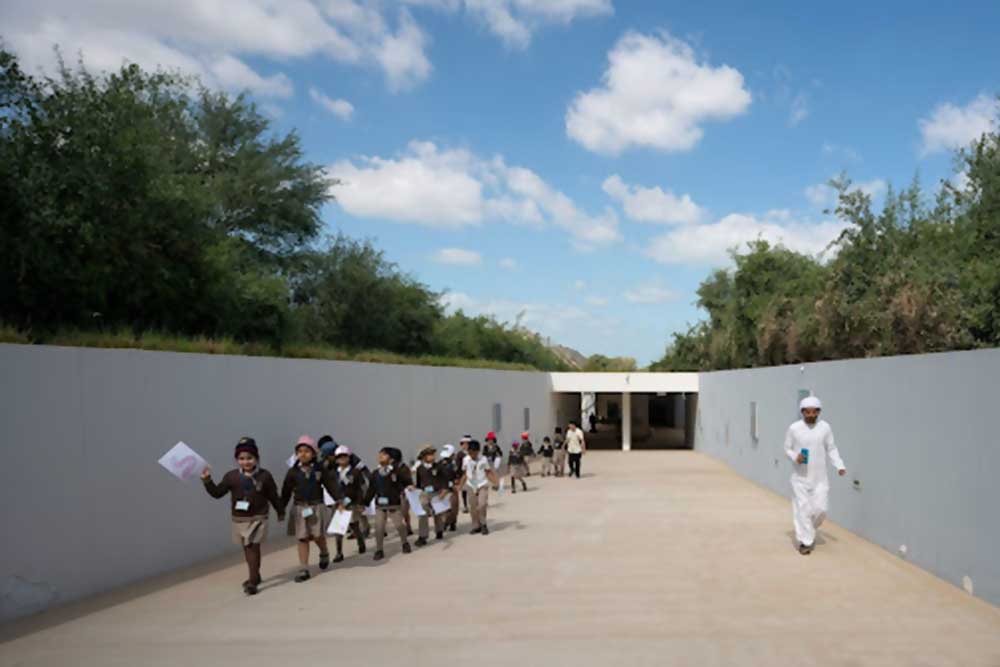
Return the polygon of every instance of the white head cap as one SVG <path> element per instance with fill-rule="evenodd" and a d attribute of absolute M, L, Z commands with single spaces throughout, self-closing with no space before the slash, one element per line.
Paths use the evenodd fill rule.
<path fill-rule="evenodd" d="M 454 454 L 455 450 L 454 446 L 450 443 L 443 446 L 440 451 L 440 456 L 443 458 L 450 458 Z"/>
<path fill-rule="evenodd" d="M 808 408 L 822 409 L 821 401 L 818 397 L 814 396 L 809 396 L 802 399 L 799 407 L 801 411 Z"/>

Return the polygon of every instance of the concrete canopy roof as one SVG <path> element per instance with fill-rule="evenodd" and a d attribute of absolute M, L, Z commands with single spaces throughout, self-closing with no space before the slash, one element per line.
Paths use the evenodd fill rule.
<path fill-rule="evenodd" d="M 699 385 L 697 373 L 597 372 L 550 373 L 553 392 L 575 393 L 580 392 L 616 393 L 696 393 Z"/>

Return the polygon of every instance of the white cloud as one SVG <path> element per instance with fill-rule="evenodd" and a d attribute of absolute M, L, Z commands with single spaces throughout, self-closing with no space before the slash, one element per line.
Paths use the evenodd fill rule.
<path fill-rule="evenodd" d="M 538 226 L 551 225 L 566 231 L 577 249 L 585 250 L 622 240 L 617 217 L 611 208 L 595 215 L 583 211 L 566 195 L 550 185 L 534 172 L 524 167 L 508 166 L 500 155 L 486 161 L 463 149 L 441 150 L 432 142 L 412 141 L 404 154 L 395 158 L 363 157 L 353 161 L 342 161 L 330 166 L 329 173 L 342 181 L 333 191 L 339 204 L 351 215 L 442 227 L 458 227 L 496 221 Z"/>
<path fill-rule="evenodd" d="M 607 298 L 596 296 L 590 296 L 585 298 L 585 302 L 589 305 L 601 307 L 606 306 L 609 302 Z"/>
<path fill-rule="evenodd" d="M 944 103 L 936 107 L 929 117 L 918 120 L 923 144 L 920 152 L 925 156 L 933 153 L 964 148 L 984 134 L 993 130 L 1000 110 L 1000 103 L 997 99 L 981 94 L 964 107 L 958 107 L 950 103 Z"/>
<path fill-rule="evenodd" d="M 835 189 L 825 183 L 812 185 L 805 188 L 804 193 L 809 202 L 817 207 L 826 207 L 831 206 L 837 202 L 837 194 Z"/>
<path fill-rule="evenodd" d="M 464 8 L 465 12 L 476 19 L 511 48 L 524 49 L 529 45 L 534 33 L 545 25 L 556 24 L 566 25 L 578 18 L 594 17 L 612 14 L 614 10 L 611 0 L 403 0 L 406 4 L 453 12 Z"/>
<path fill-rule="evenodd" d="M 4 25 L 5 39 L 31 72 L 40 67 L 52 72 L 56 61 L 51 47 L 58 44 L 70 63 L 81 53 L 87 66 L 99 70 L 115 69 L 127 60 L 151 69 L 158 66 L 200 76 L 208 86 L 237 90 L 247 89 L 262 96 L 290 97 L 292 84 L 283 73 L 263 75 L 245 63 L 249 56 L 284 62 L 297 58 L 322 57 L 341 63 L 381 68 L 391 89 L 398 90 L 416 85 L 428 77 L 432 69 L 425 53 L 426 37 L 406 11 L 400 12 L 395 28 L 383 13 L 382 4 L 344 0 L 281 0 L 143 0 L 105 0 L 85 3 L 78 0 L 36 0 L 30 3 L 0 3 L 0 25 Z"/>
<path fill-rule="evenodd" d="M 728 119 L 745 112 L 752 100 L 739 71 L 726 65 L 715 67 L 706 63 L 698 63 L 692 46 L 663 32 L 653 37 L 629 31 L 608 54 L 609 64 L 600 87 L 578 94 L 567 111 L 565 120 L 567 135 L 591 151 L 614 155 L 632 147 L 648 147 L 664 151 L 683 151 L 691 149 L 703 136 L 702 124 L 707 121 Z"/>
<path fill-rule="evenodd" d="M 800 93 L 792 100 L 789 118 L 789 125 L 793 127 L 797 125 L 807 118 L 809 114 L 808 96 Z"/>
<path fill-rule="evenodd" d="M 240 60 L 230 55 L 225 55 L 212 62 L 209 66 L 209 71 L 225 88 L 235 90 L 246 90 L 263 97 L 289 98 L 293 93 L 294 87 L 290 79 L 284 74 L 280 73 L 267 77 L 262 76 Z"/>
<path fill-rule="evenodd" d="M 361 157 L 357 166 L 351 161 L 339 161 L 329 169 L 330 175 L 341 180 L 341 184 L 334 187 L 333 193 L 341 207 L 353 216 L 422 224 L 434 227 L 458 227 L 481 223 L 484 218 L 483 184 L 472 172 L 474 157 L 464 150 L 439 151 L 433 143 L 411 142 L 408 152 L 399 158 Z"/>
<path fill-rule="evenodd" d="M 519 265 L 516 259 L 510 258 L 502 258 L 498 263 L 499 267 L 506 270 L 514 270 L 518 269 Z"/>
<path fill-rule="evenodd" d="M 785 211 L 775 211 L 760 217 L 744 214 L 730 214 L 713 223 L 678 227 L 653 239 L 646 252 L 649 257 L 663 264 L 683 264 L 701 266 L 720 266 L 729 264 L 728 250 L 732 248 L 745 249 L 747 243 L 760 239 L 809 255 L 818 255 L 848 227 L 847 223 L 834 220 L 818 222 L 806 222 L 793 220 Z"/>
<path fill-rule="evenodd" d="M 838 158 L 845 162 L 857 162 L 861 161 L 862 157 L 858 151 L 849 146 L 845 146 L 825 141 L 821 148 L 821 151 L 824 157 L 834 159 Z"/>
<path fill-rule="evenodd" d="M 673 224 L 689 224 L 698 222 L 706 212 L 694 202 L 689 195 L 676 196 L 670 189 L 665 192 L 659 187 L 649 188 L 627 184 L 616 174 L 607 178 L 601 188 L 614 199 L 622 203 L 626 216 L 634 221 Z"/>
<path fill-rule="evenodd" d="M 963 170 L 954 175 L 949 181 L 953 188 L 961 192 L 965 192 L 969 188 L 970 180 L 967 171 Z"/>
<path fill-rule="evenodd" d="M 482 260 L 481 254 L 475 251 L 458 248 L 443 248 L 434 255 L 434 261 L 444 264 L 463 266 L 473 266 L 481 264 Z"/>
<path fill-rule="evenodd" d="M 623 296 L 628 302 L 638 304 L 660 304 L 677 299 L 677 295 L 674 291 L 657 285 L 645 285 L 624 292 Z"/>
<path fill-rule="evenodd" d="M 826 183 L 807 186 L 804 191 L 807 200 L 816 207 L 824 208 L 836 205 L 838 201 L 837 190 Z M 887 182 L 882 179 L 874 179 L 869 181 L 853 184 L 851 190 L 859 190 L 874 200 L 882 196 L 887 191 Z"/>
<path fill-rule="evenodd" d="M 874 199 L 879 197 L 887 191 L 887 182 L 881 179 L 875 179 L 870 181 L 855 184 L 855 188 L 861 191 Z"/>
<path fill-rule="evenodd" d="M 375 56 L 386 75 L 390 89 L 396 92 L 412 88 L 429 77 L 432 67 L 424 51 L 429 38 L 406 11 L 400 11 L 400 28 L 396 34 L 387 33 L 383 36 L 375 50 Z"/>
<path fill-rule="evenodd" d="M 341 99 L 333 99 L 324 94 L 314 87 L 309 89 L 309 95 L 314 101 L 339 118 L 346 121 L 352 118 L 354 111 L 353 105 L 348 101 Z"/>
<path fill-rule="evenodd" d="M 619 336 L 621 323 L 612 317 L 596 315 L 581 307 L 558 303 L 528 302 L 505 299 L 482 300 L 461 292 L 447 292 L 441 298 L 441 303 L 447 312 L 454 312 L 460 309 L 467 314 L 492 316 L 499 321 L 511 324 L 518 322 L 529 330 L 572 344 L 564 339 L 570 334 L 578 334 L 582 331 L 600 336 L 609 337 Z"/>

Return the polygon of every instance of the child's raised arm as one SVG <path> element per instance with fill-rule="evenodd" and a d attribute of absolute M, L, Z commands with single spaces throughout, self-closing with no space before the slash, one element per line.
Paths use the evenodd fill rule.
<path fill-rule="evenodd" d="M 217 499 L 224 497 L 230 490 L 225 476 L 220 480 L 220 484 L 215 484 L 211 477 L 211 469 L 207 466 L 203 471 L 201 477 L 205 489 L 210 496 Z"/>

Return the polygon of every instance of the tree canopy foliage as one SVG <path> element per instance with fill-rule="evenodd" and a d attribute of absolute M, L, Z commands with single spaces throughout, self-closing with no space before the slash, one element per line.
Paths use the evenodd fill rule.
<path fill-rule="evenodd" d="M 350 350 L 378 349 L 401 354 L 480 358 L 557 369 L 564 365 L 534 334 L 487 318 L 443 313 L 439 294 L 398 269 L 369 241 L 324 237 L 320 209 L 328 201 L 331 183 L 321 166 L 307 162 L 297 134 L 276 135 L 249 99 L 208 90 L 192 79 L 165 71 L 150 72 L 131 64 L 102 75 L 63 65 L 55 76 L 40 78 L 24 73 L 14 53 L 0 49 L 0 319 L 40 341 L 62 329 L 131 330 L 265 342 L 276 350 L 292 344 L 324 343 Z"/>
<path fill-rule="evenodd" d="M 697 303 L 709 317 L 674 337 L 663 358 L 651 367 L 655 370 L 704 370 L 752 367 L 835 359 L 945 351 L 1000 346 L 1000 133 L 988 133 L 956 155 L 957 171 L 965 177 L 943 183 L 930 202 L 916 180 L 902 192 L 889 191 L 880 212 L 874 212 L 871 197 L 853 187 L 845 176 L 830 182 L 839 191 L 835 215 L 849 225 L 830 249 L 831 258 L 824 262 L 760 240 L 733 254 L 733 268 L 716 271 L 699 286 Z"/>

